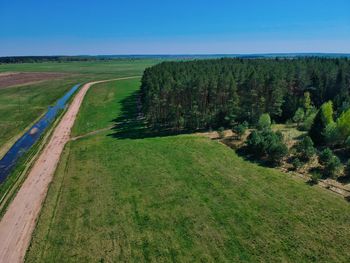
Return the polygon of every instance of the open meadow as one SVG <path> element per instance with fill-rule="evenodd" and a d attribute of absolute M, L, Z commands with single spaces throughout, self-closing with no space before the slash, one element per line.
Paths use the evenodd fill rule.
<path fill-rule="evenodd" d="M 48 106 L 51 105 L 73 86 L 78 83 L 84 83 L 93 80 L 116 78 L 124 76 L 142 75 L 143 71 L 146 67 L 157 62 L 154 60 L 113 60 L 111 61 L 64 62 L 23 63 L 17 64 L 0 64 L 0 74 L 11 72 L 36 72 L 34 73 L 43 72 L 66 73 L 59 78 L 45 79 L 41 81 L 30 81 L 9 87 L 4 87 L 0 88 L 0 158 L 26 129 L 46 111 Z M 11 76 L 12 82 L 16 83 L 17 75 Z M 2 80 L 0 77 L 0 85 Z"/>
<path fill-rule="evenodd" d="M 73 129 L 73 136 L 83 136 L 67 144 L 46 199 L 25 262 L 232 262 L 348 262 L 350 258 L 348 247 L 350 236 L 350 208 L 348 203 L 338 196 L 316 186 L 312 187 L 304 182 L 272 169 L 257 166 L 240 158 L 230 148 L 204 137 L 190 135 L 162 136 L 149 133 L 141 121 L 137 120 L 136 93 L 139 88 L 140 80 L 125 80 L 95 85 L 88 91 Z"/>

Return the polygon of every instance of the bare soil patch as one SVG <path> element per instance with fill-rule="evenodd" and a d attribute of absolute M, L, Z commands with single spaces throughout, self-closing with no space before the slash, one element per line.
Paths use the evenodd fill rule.
<path fill-rule="evenodd" d="M 0 89 L 15 86 L 31 83 L 47 80 L 56 79 L 64 77 L 68 75 L 67 73 L 51 72 L 6 72 L 4 73 L 0 73 Z"/>

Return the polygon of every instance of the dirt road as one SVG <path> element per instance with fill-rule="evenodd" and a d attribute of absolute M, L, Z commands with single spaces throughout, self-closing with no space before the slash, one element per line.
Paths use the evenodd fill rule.
<path fill-rule="evenodd" d="M 35 227 L 37 218 L 39 214 L 42 204 L 46 196 L 49 184 L 52 178 L 64 147 L 70 138 L 70 133 L 80 107 L 86 93 L 91 86 L 95 84 L 112 80 L 105 80 L 85 84 L 78 92 L 60 122 L 55 129 L 50 140 L 43 150 L 33 166 L 26 179 L 13 201 L 9 206 L 7 211 L 0 222 L 0 262 L 7 262 L 14 263 L 23 261 L 25 254 L 30 242 L 32 233 Z M 135 77 L 112 79 L 117 80 L 136 78 Z"/>

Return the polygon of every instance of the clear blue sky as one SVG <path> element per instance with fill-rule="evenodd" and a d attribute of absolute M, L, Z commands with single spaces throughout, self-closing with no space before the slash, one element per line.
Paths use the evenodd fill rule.
<path fill-rule="evenodd" d="M 43 55 L 112 54 L 172 54 L 245 53 L 297 52 L 339 52 L 350 53 L 350 0 L 20 0 L 0 0 L 0 56 L 13 55 Z"/>

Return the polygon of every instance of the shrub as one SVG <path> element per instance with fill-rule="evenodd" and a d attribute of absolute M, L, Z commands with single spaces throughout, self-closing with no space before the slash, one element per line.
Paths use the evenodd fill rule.
<path fill-rule="evenodd" d="M 334 144 L 338 142 L 339 140 L 339 134 L 337 126 L 335 122 L 328 124 L 325 129 L 323 133 L 324 139 L 325 137 L 325 142 L 328 144 Z"/>
<path fill-rule="evenodd" d="M 259 130 L 265 130 L 270 128 L 271 124 L 271 119 L 269 114 L 267 113 L 261 115 L 258 122 L 258 126 Z"/>
<path fill-rule="evenodd" d="M 218 130 L 218 134 L 220 139 L 224 138 L 225 136 L 225 129 L 222 127 L 221 126 Z"/>
<path fill-rule="evenodd" d="M 349 159 L 346 164 L 345 167 L 344 172 L 344 176 L 349 177 L 350 177 L 350 159 Z"/>
<path fill-rule="evenodd" d="M 300 128 L 303 130 L 308 131 L 311 129 L 312 125 L 314 122 L 314 121 L 316 114 L 314 111 L 313 113 L 311 113 L 305 118 L 303 123 Z"/>
<path fill-rule="evenodd" d="M 324 149 L 319 155 L 319 161 L 321 165 L 326 165 L 331 160 L 333 156 L 333 152 L 328 148 Z"/>
<path fill-rule="evenodd" d="M 309 133 L 310 136 L 316 145 L 324 144 L 326 141 L 325 135 L 324 133 L 327 126 L 333 123 L 334 123 L 333 116 L 334 112 L 333 111 L 333 105 L 331 101 L 328 102 L 323 104 L 317 113 L 310 130 Z"/>
<path fill-rule="evenodd" d="M 341 166 L 341 163 L 338 157 L 334 155 L 331 159 L 326 165 L 324 168 L 325 175 L 326 175 L 332 178 L 337 178 L 339 174 Z"/>
<path fill-rule="evenodd" d="M 244 122 L 241 124 L 236 125 L 233 129 L 233 133 L 234 131 L 238 136 L 239 139 L 241 139 L 241 138 L 244 134 L 246 131 L 248 127 L 248 123 L 246 122 Z"/>
<path fill-rule="evenodd" d="M 321 174 L 320 174 L 316 172 L 315 172 L 311 174 L 310 183 L 315 184 L 317 184 L 320 178 L 321 178 Z"/>
<path fill-rule="evenodd" d="M 336 178 L 339 174 L 341 166 L 341 163 L 338 157 L 335 155 L 333 153 L 329 148 L 327 148 L 323 150 L 319 156 L 319 161 L 324 167 L 324 174 L 329 177 L 334 178 Z"/>
<path fill-rule="evenodd" d="M 339 136 L 342 141 L 346 141 L 346 140 L 350 135 L 350 109 L 341 114 L 341 115 L 337 120 L 336 125 Z"/>
<path fill-rule="evenodd" d="M 247 148 L 250 153 L 257 157 L 260 157 L 264 155 L 264 147 L 263 138 L 260 133 L 255 130 L 248 136 L 246 143 L 247 143 Z"/>
<path fill-rule="evenodd" d="M 296 112 L 295 113 L 294 118 L 293 116 L 293 121 L 296 122 L 298 127 L 299 127 L 301 122 L 303 122 L 305 115 L 305 113 L 303 109 L 302 108 L 298 108 Z"/>
<path fill-rule="evenodd" d="M 270 130 L 265 130 L 263 131 L 253 131 L 249 136 L 247 140 L 247 148 L 250 153 L 256 157 L 261 158 L 266 156 L 267 160 L 274 164 L 279 164 L 282 160 L 288 153 L 288 147 L 284 144 L 283 139 L 283 135 L 279 132 L 274 132 Z"/>
<path fill-rule="evenodd" d="M 302 163 L 299 158 L 295 158 L 292 160 L 292 164 L 295 171 L 296 169 L 296 171 L 300 169 L 302 167 Z"/>
<path fill-rule="evenodd" d="M 309 136 L 305 136 L 301 141 L 299 141 L 295 147 L 298 155 L 301 159 L 302 160 L 306 162 L 310 160 L 316 153 L 316 149 L 314 148 L 314 144 L 312 140 Z"/>
<path fill-rule="evenodd" d="M 279 141 L 278 142 L 274 142 L 270 144 L 267 150 L 268 159 L 271 163 L 275 165 L 279 165 L 283 159 L 288 153 L 288 149 L 286 145 L 283 142 Z"/>

